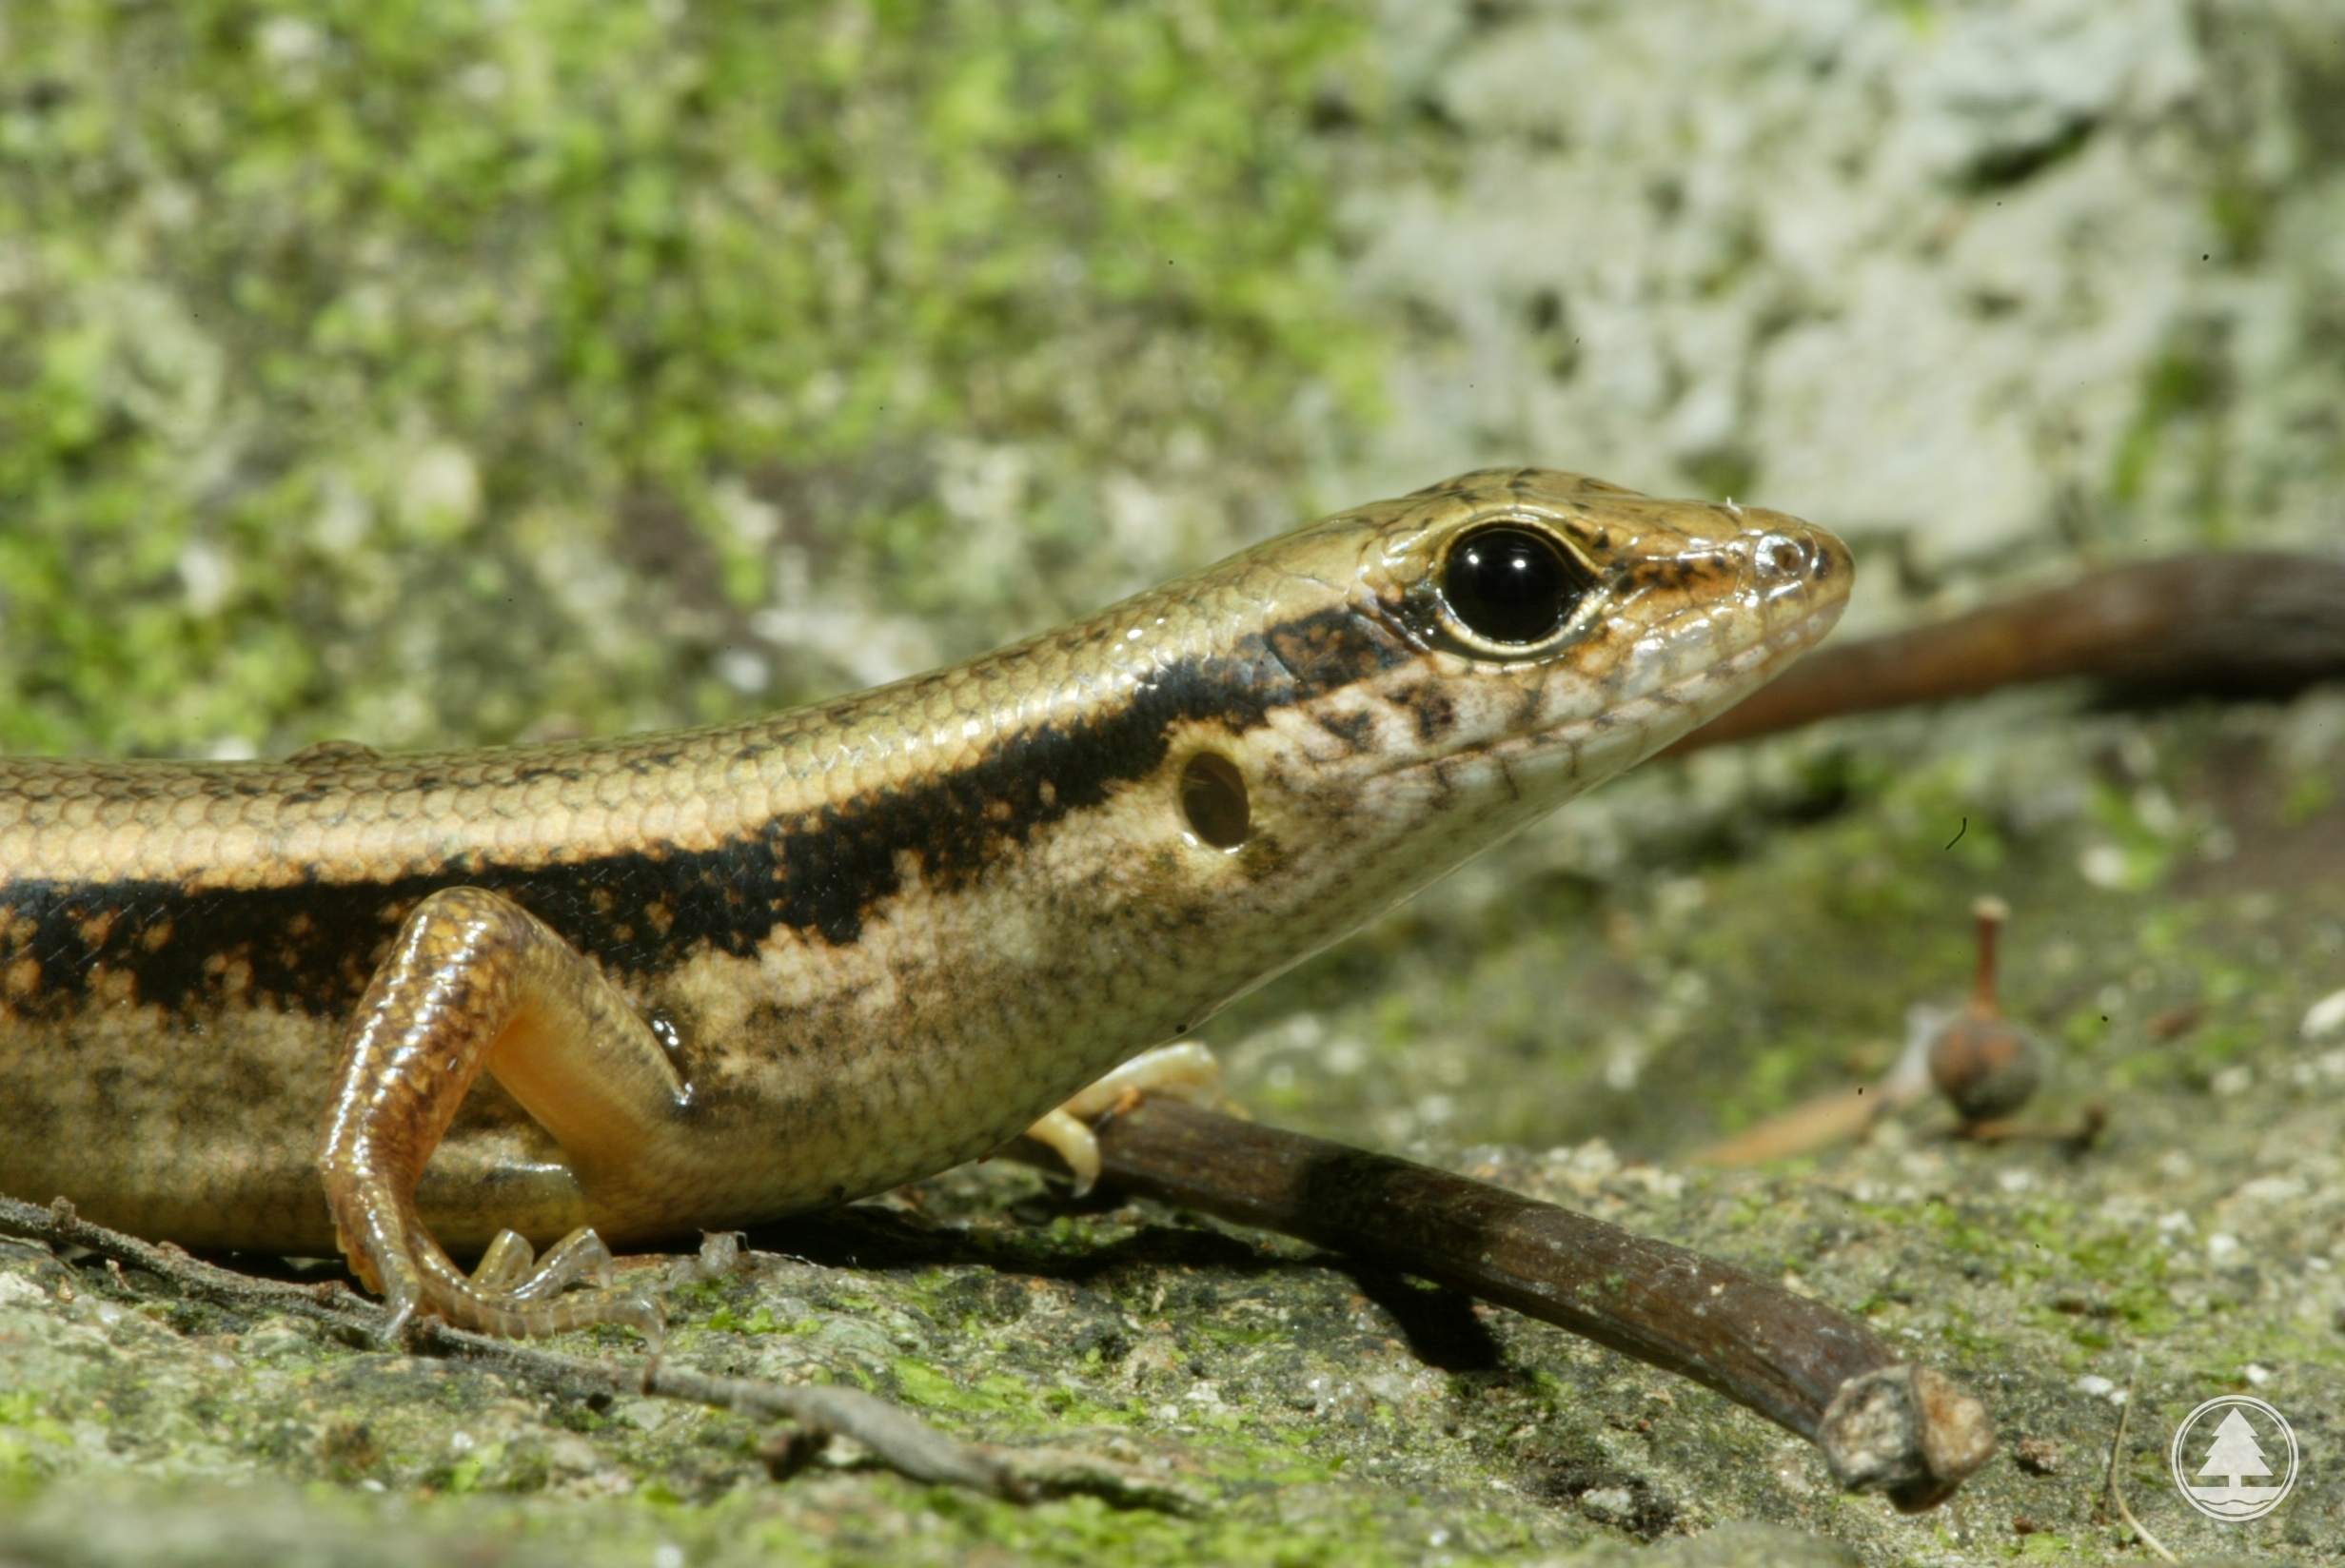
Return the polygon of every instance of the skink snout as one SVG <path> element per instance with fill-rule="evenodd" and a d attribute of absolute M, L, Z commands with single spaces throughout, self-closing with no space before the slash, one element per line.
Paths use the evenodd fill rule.
<path fill-rule="evenodd" d="M 1834 603 L 1844 598 L 1853 578 L 1853 562 L 1846 546 L 1829 531 L 1781 514 L 1763 514 L 1764 521 L 1744 537 L 1752 580 L 1762 598 L 1771 601 L 1789 594 L 1798 594 L 1821 604 Z"/>

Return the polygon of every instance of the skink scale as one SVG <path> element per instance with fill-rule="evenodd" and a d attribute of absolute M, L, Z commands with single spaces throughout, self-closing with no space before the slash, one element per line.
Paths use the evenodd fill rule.
<path fill-rule="evenodd" d="M 1829 629 L 1850 587 L 1850 558 L 1831 535 L 1777 512 L 1652 499 L 1574 475 L 1493 469 L 1325 519 L 1060 629 L 958 666 L 748 724 L 601 742 L 394 757 L 334 742 L 270 763 L 0 761 L 0 1192 L 72 1199 L 91 1220 L 192 1246 L 345 1255 L 398 1308 L 515 1334 L 614 1317 L 657 1331 L 651 1304 L 622 1290 L 559 1291 L 608 1259 L 597 1235 L 574 1236 L 536 1264 L 529 1247 L 586 1227 L 616 1243 L 753 1224 L 884 1189 L 995 1149 L 1031 1126 L 1080 1142 L 1054 1107 L 1582 791 L 1635 763 L 1763 683 Z M 467 1277 L 442 1249 L 488 1255 Z"/>

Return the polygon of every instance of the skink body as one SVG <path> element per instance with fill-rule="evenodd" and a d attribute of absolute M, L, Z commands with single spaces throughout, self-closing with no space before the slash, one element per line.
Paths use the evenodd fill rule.
<path fill-rule="evenodd" d="M 1827 630 L 1847 593 L 1849 558 L 1830 535 L 1774 512 L 1653 500 L 1567 474 L 1491 470 L 1318 522 L 1064 628 L 956 667 L 758 723 L 611 741 L 398 757 L 334 743 L 273 763 L 0 761 L 0 1192 L 71 1199 L 93 1220 L 193 1245 L 323 1255 L 340 1241 L 368 1283 L 447 1311 L 439 1249 L 476 1250 L 505 1226 L 540 1242 L 586 1225 L 616 1241 L 744 1225 L 874 1192 L 989 1151 L 1133 1052 L 1181 1036 L 1228 1001 L 1750 692 Z"/>

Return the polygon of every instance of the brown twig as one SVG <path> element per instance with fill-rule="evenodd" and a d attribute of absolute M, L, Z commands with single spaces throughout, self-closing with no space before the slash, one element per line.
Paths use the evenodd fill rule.
<path fill-rule="evenodd" d="M 1921 1087 L 1900 1084 L 1894 1077 L 1874 1085 L 1840 1089 L 1816 1098 L 1689 1155 L 1692 1163 L 1729 1166 L 1748 1166 L 1795 1157 L 1864 1138 L 1884 1119 L 1902 1110 L 1921 1095 Z"/>
<path fill-rule="evenodd" d="M 2081 677 L 2132 699 L 2197 695 L 2283 695 L 2345 673 L 2345 561 L 2326 556 L 2242 552 L 2200 554 L 2112 568 L 2080 580 L 1900 633 L 1823 647 L 1753 696 L 1668 748 L 1677 754 L 1784 731 L 1833 716 L 1949 700 L 2010 686 Z"/>
<path fill-rule="evenodd" d="M 1905 1512 L 1944 1501 L 1994 1449 L 1985 1409 L 1933 1370 L 1904 1364 L 1858 1320 L 1716 1260 L 1467 1178 L 1162 1099 L 1149 1099 L 1098 1126 L 1104 1184 L 1336 1248 L 1517 1309 L 1710 1387 L 1817 1444 L 1844 1489 L 1882 1491 Z"/>
<path fill-rule="evenodd" d="M 1928 1049 L 1945 1016 L 1934 1008 L 1918 1007 L 1908 1010 L 1906 1044 L 1886 1073 L 1869 1086 L 1838 1089 L 1767 1119 L 1688 1156 L 1694 1163 L 1735 1166 L 1798 1156 L 1868 1136 L 1879 1124 L 1902 1112 L 1929 1092 Z"/>

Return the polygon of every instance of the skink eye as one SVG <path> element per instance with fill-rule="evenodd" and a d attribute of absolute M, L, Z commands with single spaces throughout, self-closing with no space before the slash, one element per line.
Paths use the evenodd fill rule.
<path fill-rule="evenodd" d="M 1559 630 L 1591 584 L 1584 569 L 1546 535 L 1519 526 L 1496 525 L 1467 534 L 1450 548 L 1443 578 L 1443 591 L 1452 614 L 1472 633 L 1497 643 L 1528 644 L 1542 640 Z"/>

